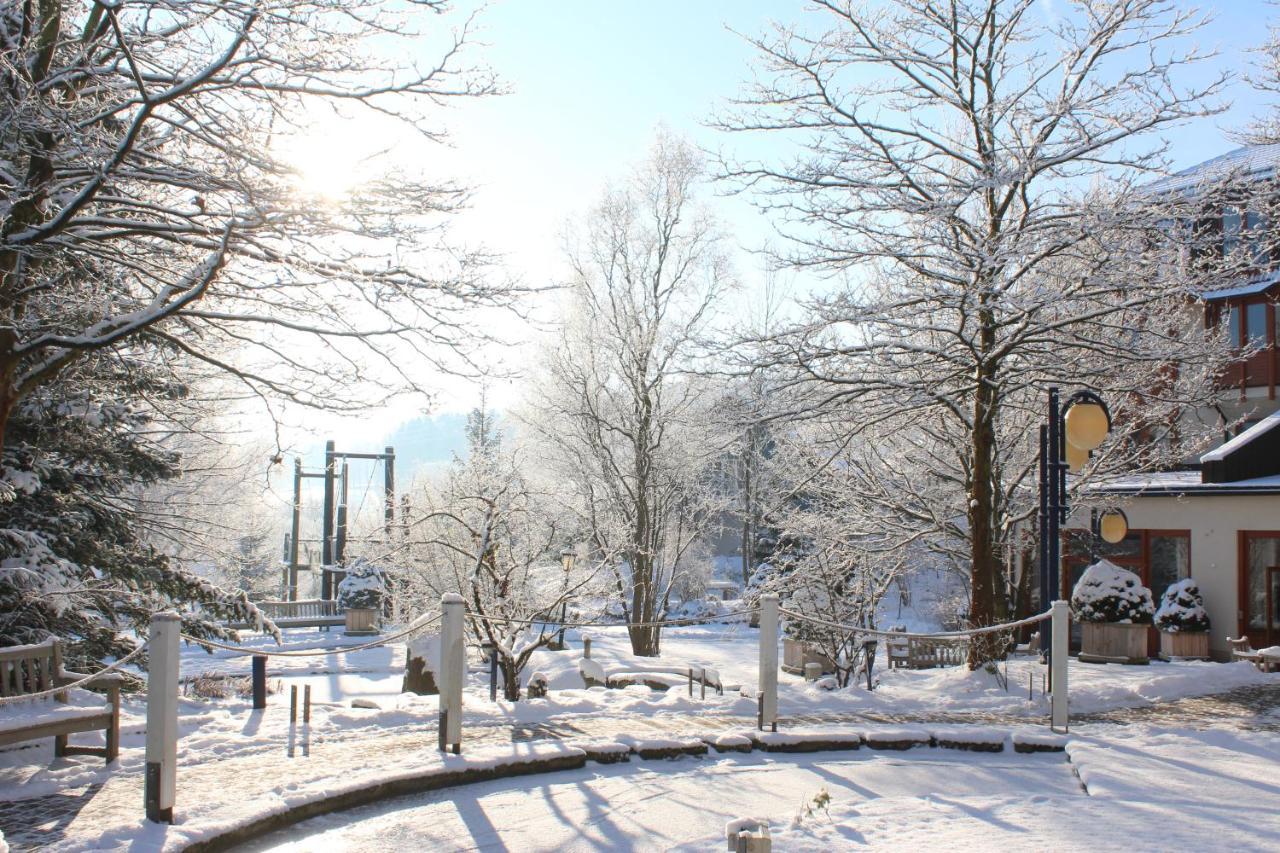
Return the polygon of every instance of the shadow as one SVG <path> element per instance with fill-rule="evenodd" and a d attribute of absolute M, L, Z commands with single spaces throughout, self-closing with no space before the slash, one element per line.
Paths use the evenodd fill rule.
<path fill-rule="evenodd" d="M 1013 833 L 1024 833 L 1028 831 L 1025 827 L 1014 825 L 995 817 L 986 809 L 966 804 L 934 793 L 928 796 L 932 801 L 949 806 L 968 815 L 973 818 L 1005 831 Z"/>
<path fill-rule="evenodd" d="M 103 783 L 92 783 L 75 792 L 64 790 L 24 800 L 6 801 L 0 809 L 0 820 L 3 824 L 4 838 L 12 850 L 37 849 L 55 850 L 66 836 L 66 830 L 103 787 Z"/>
<path fill-rule="evenodd" d="M 257 734 L 265 717 L 266 709 L 251 709 L 249 717 L 241 731 L 243 735 L 252 737 Z"/>

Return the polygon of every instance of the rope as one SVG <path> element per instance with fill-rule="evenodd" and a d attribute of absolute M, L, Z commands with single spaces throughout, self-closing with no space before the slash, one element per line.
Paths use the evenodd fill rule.
<path fill-rule="evenodd" d="M 794 611 L 780 608 L 780 613 L 794 619 L 846 631 L 868 635 L 889 638 L 952 639 L 967 638 L 978 635 L 1010 631 L 1020 627 L 1037 623 L 1050 618 L 1053 613 L 1050 611 L 1013 622 L 956 632 L 922 633 L 894 632 L 847 625 L 801 614 Z"/>
<path fill-rule="evenodd" d="M 56 695 L 92 682 L 102 676 L 118 669 L 139 655 L 146 647 L 149 641 L 145 641 L 131 652 L 98 672 L 64 685 L 35 693 L 26 694 L 4 697 L 0 697 L 0 707 L 22 701 L 33 700 Z"/>
<path fill-rule="evenodd" d="M 280 650 L 276 651 L 233 645 L 207 639 L 198 638 L 185 634 L 179 635 L 185 640 L 206 647 L 228 651 L 242 655 L 273 657 L 310 657 L 349 653 L 382 646 L 402 638 L 433 623 L 442 615 L 438 613 L 428 618 L 424 615 L 397 633 L 363 644 L 325 649 L 320 649 L 289 651 Z"/>
<path fill-rule="evenodd" d="M 642 622 L 621 622 L 585 621 L 561 622 L 551 619 L 534 620 L 496 617 L 470 612 L 464 614 L 469 618 L 491 623 L 529 625 L 554 625 L 557 631 L 561 628 L 608 627 L 654 627 L 677 626 L 717 622 L 731 617 L 748 615 L 755 612 L 755 609 L 744 609 L 715 616 L 691 617 L 680 619 Z"/>

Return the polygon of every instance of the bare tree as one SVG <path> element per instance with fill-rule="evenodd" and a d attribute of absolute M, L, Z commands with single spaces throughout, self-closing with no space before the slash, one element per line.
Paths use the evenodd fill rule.
<path fill-rule="evenodd" d="M 470 338 L 460 312 L 476 306 L 505 304 L 507 292 L 481 279 L 482 257 L 436 246 L 437 216 L 464 201 L 462 188 L 413 175 L 391 175 L 368 183 L 344 200 L 326 202 L 299 192 L 279 143 L 301 133 L 319 109 L 399 123 L 428 141 L 441 138 L 427 107 L 496 91 L 490 76 L 461 63 L 467 29 L 429 42 L 421 24 L 446 9 L 442 0 L 137 0 L 121 3 L 39 0 L 0 7 L 0 446 L 14 403 L 91 351 L 123 345 L 138 337 L 233 374 L 253 395 L 326 408 L 354 408 L 415 387 L 421 359 L 438 364 Z M 407 49 L 436 43 L 438 60 L 423 66 L 408 59 Z"/>
<path fill-rule="evenodd" d="M 685 142 L 660 134 L 651 155 L 626 184 L 609 191 L 588 218 L 582 236 L 570 246 L 572 304 L 563 330 L 547 354 L 542 381 L 546 403 L 530 421 L 545 441 L 567 484 L 579 497 L 579 512 L 595 553 L 619 557 L 613 564 L 616 588 L 628 621 L 634 654 L 651 656 L 659 653 L 660 628 L 650 624 L 664 614 L 673 581 L 690 546 L 703 534 L 713 515 L 704 474 L 716 440 L 709 433 L 707 382 L 687 373 L 699 336 L 707 330 L 715 301 L 733 282 L 715 221 L 695 203 L 694 190 L 703 171 L 698 154 Z"/>
<path fill-rule="evenodd" d="M 569 541 L 554 520 L 556 503 L 531 485 L 519 465 L 518 455 L 504 447 L 495 416 L 479 408 L 468 417 L 468 457 L 456 461 L 441 488 L 424 490 L 414 502 L 420 514 L 411 520 L 407 544 L 395 552 L 393 577 L 398 596 L 415 612 L 426 612 L 446 592 L 460 592 L 467 605 L 466 631 L 473 645 L 488 645 L 496 651 L 505 699 L 520 699 L 520 675 L 535 652 L 555 642 L 568 604 L 597 596 L 598 563 L 581 559 L 566 570 L 559 555 Z"/>
<path fill-rule="evenodd" d="M 917 0 L 871 5 L 844 0 L 816 0 L 812 5 L 831 25 L 812 36 L 784 26 L 754 42 L 762 57 L 764 78 L 723 123 L 730 130 L 800 134 L 796 159 L 774 164 L 726 163 L 725 172 L 754 190 L 793 242 L 790 264 L 842 273 L 846 284 L 807 305 L 811 320 L 757 341 L 759 362 L 789 371 L 794 407 L 862 433 L 862 451 L 883 509 L 868 523 L 902 527 L 904 542 L 934 532 L 936 547 L 961 550 L 971 577 L 970 621 L 983 626 L 1006 616 L 1013 532 L 1033 507 L 1035 429 L 1047 384 L 1090 385 L 1111 400 L 1121 432 L 1138 440 L 1113 442 L 1106 456 L 1114 464 L 1167 465 L 1204 434 L 1176 426 L 1182 410 L 1211 401 L 1222 356 L 1221 336 L 1203 330 L 1190 302 L 1208 271 L 1222 275 L 1222 263 L 1176 263 L 1181 233 L 1167 226 L 1200 215 L 1186 200 L 1144 190 L 1164 163 L 1152 133 L 1210 113 L 1223 79 L 1182 87 L 1179 73 L 1202 57 L 1182 44 L 1199 24 L 1195 15 L 1163 0 L 1080 0 L 1048 23 L 1031 0 Z M 992 650 L 975 642 L 970 664 L 977 666 Z"/>

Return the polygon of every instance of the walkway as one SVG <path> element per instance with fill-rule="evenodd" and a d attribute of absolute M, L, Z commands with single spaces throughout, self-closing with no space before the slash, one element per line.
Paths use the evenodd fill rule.
<path fill-rule="evenodd" d="M 179 769 L 179 795 L 189 803 L 197 797 L 204 812 L 235 811 L 237 804 L 296 783 L 325 778 L 340 778 L 346 770 L 366 768 L 376 757 L 402 755 L 434 747 L 437 738 L 433 725 L 412 731 L 308 741 L 300 734 L 290 758 L 285 743 L 271 750 L 238 754 Z M 105 783 L 23 800 L 0 803 L 0 826 L 14 851 L 61 849 L 70 839 L 83 843 L 99 836 L 102 828 L 142 816 L 143 780 L 138 769 L 124 768 Z M 1073 726 L 1148 724 L 1163 727 L 1280 730 L 1280 685 L 1266 685 L 1147 707 L 1077 717 Z M 611 738 L 622 732 L 638 737 L 687 736 L 754 725 L 754 720 L 690 714 L 664 714 L 651 717 L 571 716 L 529 726 L 477 725 L 464 728 L 464 746 L 550 738 L 571 739 Z M 962 723 L 1024 727 L 1036 721 L 1025 717 L 981 715 L 828 715 L 814 714 L 783 719 L 780 728 L 815 725 L 885 723 L 899 724 Z"/>

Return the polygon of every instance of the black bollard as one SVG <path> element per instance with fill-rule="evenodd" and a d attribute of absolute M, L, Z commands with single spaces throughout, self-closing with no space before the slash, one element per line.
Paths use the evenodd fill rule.
<path fill-rule="evenodd" d="M 873 690 L 872 672 L 875 660 L 875 656 L 878 643 L 876 640 L 868 640 L 863 643 L 867 690 Z"/>
<path fill-rule="evenodd" d="M 304 688 L 303 722 L 309 725 L 311 710 L 311 684 L 306 684 Z"/>
<path fill-rule="evenodd" d="M 267 692 L 266 685 L 266 667 L 267 657 L 255 654 L 252 659 L 252 697 L 254 710 L 265 709 Z"/>

